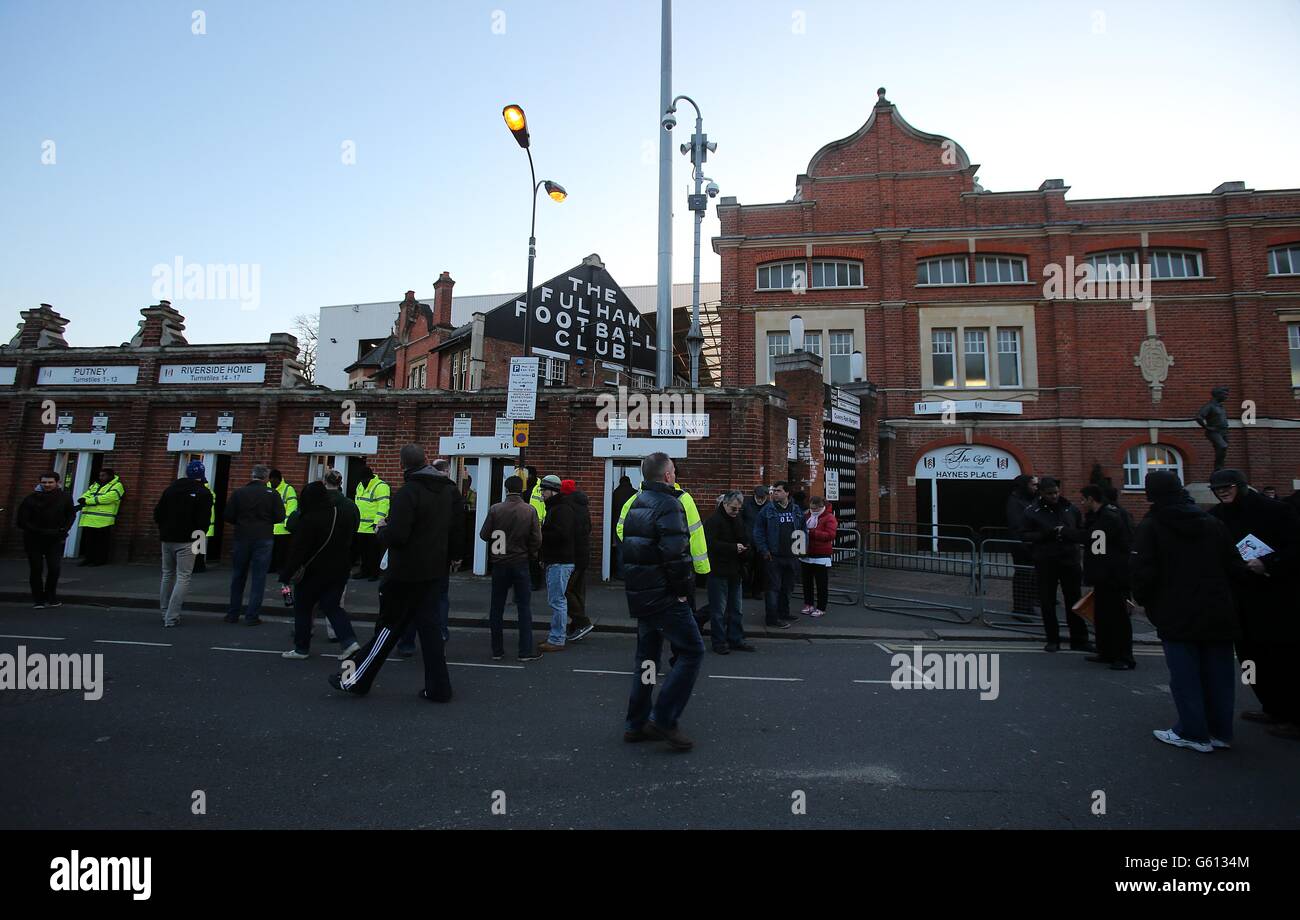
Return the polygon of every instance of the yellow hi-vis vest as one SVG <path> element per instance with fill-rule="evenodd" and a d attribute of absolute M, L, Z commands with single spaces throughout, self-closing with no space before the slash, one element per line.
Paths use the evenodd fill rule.
<path fill-rule="evenodd" d="M 280 497 L 284 505 L 285 511 L 285 521 L 297 509 L 298 503 L 296 492 L 287 482 L 282 480 L 281 484 L 278 488 L 274 489 Z M 288 536 L 290 532 L 283 521 L 274 525 L 273 530 L 273 536 Z"/>
<path fill-rule="evenodd" d="M 354 498 L 360 514 L 357 533 L 374 534 L 377 516 L 388 517 L 391 491 L 389 485 L 375 475 L 367 485 L 359 485 Z"/>
<path fill-rule="evenodd" d="M 540 492 L 540 478 L 534 486 L 529 499 L 530 503 L 538 515 L 539 523 L 544 523 L 547 511 L 545 501 Z"/>
<path fill-rule="evenodd" d="M 212 497 L 212 503 L 210 509 L 210 521 L 206 536 L 210 538 L 215 536 L 215 494 L 210 484 L 206 482 L 204 484 Z"/>
<path fill-rule="evenodd" d="M 674 487 L 683 506 L 687 520 L 691 555 L 694 571 L 698 574 L 708 574 L 711 570 L 708 556 L 706 539 L 703 529 L 703 523 L 692 497 L 675 482 Z M 619 541 L 623 539 L 624 521 L 630 508 L 642 491 L 639 487 L 636 495 L 632 496 L 624 505 L 619 515 L 616 531 Z"/>
<path fill-rule="evenodd" d="M 115 476 L 108 483 L 102 484 L 95 482 L 81 497 L 86 506 L 81 510 L 80 526 L 86 528 L 101 528 L 114 526 L 125 489 L 119 478 Z"/>

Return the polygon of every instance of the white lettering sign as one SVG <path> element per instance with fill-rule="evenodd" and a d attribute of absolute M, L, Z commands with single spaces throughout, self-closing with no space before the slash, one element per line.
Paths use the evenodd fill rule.
<path fill-rule="evenodd" d="M 108 452 L 114 449 L 116 434 L 106 433 L 85 433 L 55 432 L 45 434 L 43 441 L 43 450 L 86 450 L 102 452 Z"/>
<path fill-rule="evenodd" d="M 787 460 L 798 460 L 797 429 L 797 419 L 788 419 L 787 436 Z"/>
<path fill-rule="evenodd" d="M 1012 455 L 1000 449 L 976 445 L 960 445 L 930 450 L 917 461 L 915 472 L 916 478 L 966 480 L 1012 480 L 1021 473 L 1018 462 Z"/>
<path fill-rule="evenodd" d="M 172 433 L 168 435 L 167 448 L 168 452 L 198 451 L 220 453 L 238 453 L 242 447 L 242 434 L 232 433 L 195 433 L 187 431 L 179 433 Z"/>
<path fill-rule="evenodd" d="M 176 364 L 160 366 L 159 384 L 215 384 L 238 383 L 264 383 L 266 363 L 243 363 L 241 364 Z"/>
<path fill-rule="evenodd" d="M 457 438 L 468 437 L 471 432 L 471 418 L 467 416 L 458 416 L 453 419 L 453 436 Z"/>
<path fill-rule="evenodd" d="M 709 436 L 710 416 L 706 413 L 690 414 L 652 414 L 652 437 L 684 437 L 692 439 L 705 438 Z"/>
<path fill-rule="evenodd" d="M 914 404 L 914 413 L 918 415 L 942 414 L 946 411 L 969 414 L 973 413 L 1012 414 L 1019 415 L 1023 413 L 1023 403 L 985 400 L 963 400 L 947 401 L 936 401 L 918 402 Z"/>
<path fill-rule="evenodd" d="M 494 436 L 498 439 L 509 441 L 513 441 L 513 420 L 507 417 L 496 417 L 495 424 Z"/>
<path fill-rule="evenodd" d="M 507 401 L 506 418 L 518 420 L 531 420 L 535 418 L 538 380 L 538 358 L 517 357 L 511 359 Z"/>
<path fill-rule="evenodd" d="M 107 386 L 132 385 L 137 383 L 139 368 L 134 366 L 47 366 L 39 368 L 37 386 L 89 385 Z"/>
<path fill-rule="evenodd" d="M 298 453 L 349 455 L 372 455 L 378 453 L 377 436 L 362 436 L 317 434 L 299 436 Z"/>
<path fill-rule="evenodd" d="M 825 491 L 825 499 L 829 502 L 839 502 L 839 471 L 831 469 L 826 470 Z"/>

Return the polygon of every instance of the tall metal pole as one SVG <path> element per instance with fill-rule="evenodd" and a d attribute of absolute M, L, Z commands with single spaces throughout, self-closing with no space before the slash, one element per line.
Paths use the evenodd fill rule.
<path fill-rule="evenodd" d="M 692 321 L 688 336 L 688 349 L 690 353 L 690 382 L 693 389 L 699 387 L 699 374 L 700 346 L 703 338 L 699 320 L 700 284 L 700 257 L 701 231 L 704 209 L 695 209 L 692 296 Z M 702 126 L 702 118 L 697 106 L 697 114 L 695 130 L 692 140 L 692 161 L 694 165 L 694 193 L 698 202 L 702 191 L 703 174 L 702 169 L 704 136 Z"/>
<path fill-rule="evenodd" d="M 670 133 L 658 127 L 660 140 L 659 159 L 659 202 L 657 300 L 656 318 L 657 332 L 657 387 L 666 389 L 672 385 L 673 349 L 672 326 L 672 205 L 671 201 L 672 189 L 672 147 Z M 662 0 L 661 47 L 661 94 L 659 108 L 656 114 L 656 125 L 671 105 L 671 0 Z"/>
<path fill-rule="evenodd" d="M 536 214 L 536 194 L 538 186 L 535 176 L 535 171 L 530 149 L 525 148 L 528 155 L 532 185 L 531 190 L 531 216 L 526 290 L 525 294 L 526 308 L 523 341 L 523 358 L 530 358 L 531 338 L 531 323 L 533 312 L 534 265 L 536 254 L 535 224 Z M 520 447 L 517 466 L 522 470 L 525 466 L 525 448 Z M 531 495 L 525 495 L 525 500 L 529 499 Z"/>

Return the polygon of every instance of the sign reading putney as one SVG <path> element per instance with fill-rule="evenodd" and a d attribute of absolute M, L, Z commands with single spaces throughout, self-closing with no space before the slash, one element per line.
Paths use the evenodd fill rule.
<path fill-rule="evenodd" d="M 655 331 L 652 317 L 642 315 L 594 255 L 571 270 L 536 287 L 532 294 L 531 344 L 544 353 L 556 352 L 573 358 L 598 359 L 645 371 L 655 371 Z M 484 333 L 486 337 L 522 343 L 525 317 L 528 311 L 528 299 L 525 293 L 491 311 L 485 318 Z"/>

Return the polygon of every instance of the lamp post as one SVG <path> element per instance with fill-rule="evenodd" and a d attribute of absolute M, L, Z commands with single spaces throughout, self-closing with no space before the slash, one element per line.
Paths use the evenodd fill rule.
<path fill-rule="evenodd" d="M 666 130 L 671 130 L 675 123 L 674 115 L 678 101 L 684 100 L 690 103 L 696 112 L 695 129 L 688 144 L 682 144 L 680 150 L 684 155 L 688 155 L 693 165 L 694 193 L 688 196 L 688 207 L 694 214 L 694 252 L 692 298 L 692 323 L 687 335 L 687 343 L 691 364 L 691 386 L 696 389 L 699 384 L 699 361 L 704 341 L 699 320 L 700 250 L 702 221 L 707 210 L 707 199 L 718 196 L 719 188 L 715 182 L 708 180 L 707 193 L 701 188 L 705 178 L 702 167 L 709 153 L 716 151 L 716 143 L 709 142 L 703 130 L 701 111 L 695 101 L 686 95 L 680 95 L 673 99 L 665 113 L 663 124 Z"/>
<path fill-rule="evenodd" d="M 530 167 L 531 195 L 531 215 L 528 254 L 527 285 L 525 294 L 526 310 L 523 338 L 523 357 L 529 357 L 531 348 L 531 323 L 533 312 L 534 267 L 536 252 L 535 226 L 536 218 L 537 191 L 544 186 L 549 196 L 558 203 L 566 199 L 567 193 L 562 186 L 550 180 L 537 181 L 530 146 L 530 140 L 525 113 L 519 105 L 511 104 L 503 108 L 502 114 L 506 124 L 520 147 L 526 150 Z M 519 468 L 524 467 L 524 449 L 520 447 Z"/>

